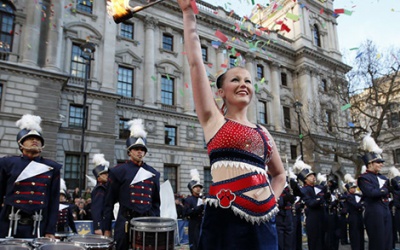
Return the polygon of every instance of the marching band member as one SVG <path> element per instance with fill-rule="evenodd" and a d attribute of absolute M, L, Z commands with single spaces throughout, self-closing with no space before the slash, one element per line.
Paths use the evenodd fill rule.
<path fill-rule="evenodd" d="M 17 141 L 19 148 L 22 153 L 20 156 L 12 156 L 0 158 L 0 237 L 30 238 L 45 237 L 55 238 L 56 225 L 58 216 L 59 204 L 60 180 L 60 173 L 61 165 L 53 161 L 41 157 L 41 153 L 44 146 L 44 139 L 42 135 L 42 130 L 40 126 L 41 117 L 27 114 L 15 123 L 21 129 L 17 136 Z"/>
<path fill-rule="evenodd" d="M 59 213 L 57 223 L 57 231 L 55 232 L 59 233 L 64 234 L 70 231 L 69 228 L 71 229 L 73 233 L 77 233 L 77 231 L 76 226 L 74 221 L 73 210 L 74 210 L 73 205 L 68 202 L 66 197 L 67 189 L 64 179 L 61 179 L 60 184 L 60 195 L 59 202 L 60 200 L 59 209 Z"/>
<path fill-rule="evenodd" d="M 198 241 L 200 234 L 200 229 L 203 216 L 204 212 L 204 207 L 203 198 L 201 193 L 203 186 L 200 182 L 200 177 L 197 169 L 193 169 L 190 171 L 192 179 L 188 184 L 188 188 L 191 192 L 191 196 L 189 196 L 185 199 L 184 208 L 184 217 L 187 217 L 189 221 L 189 245 L 191 250 L 195 250 L 198 249 Z"/>
<path fill-rule="evenodd" d="M 392 231 L 391 214 L 389 208 L 389 191 L 388 178 L 380 173 L 384 161 L 381 156 L 382 150 L 375 142 L 369 134 L 363 138 L 362 149 L 367 152 L 361 157 L 367 168 L 366 173 L 359 175 L 357 183 L 363 194 L 365 205 L 364 222 L 367 232 L 369 240 L 369 250 L 374 250 L 379 249 L 384 250 L 388 250 L 392 249 Z"/>
<path fill-rule="evenodd" d="M 348 213 L 349 235 L 350 239 L 350 243 L 352 250 L 364 250 L 364 232 L 363 215 L 362 215 L 364 208 L 364 203 L 361 194 L 357 193 L 357 185 L 356 180 L 349 174 L 344 175 L 345 187 L 347 189 L 348 193 L 346 197 L 346 206 Z"/>
<path fill-rule="evenodd" d="M 388 177 L 390 181 L 390 190 L 392 198 L 391 205 L 392 218 L 393 230 L 393 249 L 396 249 L 395 244 L 398 239 L 398 236 L 400 232 L 400 171 L 395 167 L 391 167 L 389 170 Z"/>
<path fill-rule="evenodd" d="M 293 245 L 294 243 L 293 238 L 294 232 L 293 234 L 294 229 L 293 222 L 293 214 L 295 198 L 293 191 L 289 183 L 287 183 L 278 201 L 278 205 L 279 211 L 276 216 L 276 224 L 278 236 L 278 249 L 280 250 L 289 249 L 293 249 Z"/>
<path fill-rule="evenodd" d="M 308 243 L 308 250 L 319 250 L 323 249 L 324 243 L 324 234 L 325 230 L 324 226 L 326 215 L 325 216 L 326 198 L 326 186 L 324 187 L 316 184 L 316 178 L 315 173 L 311 170 L 311 166 L 307 165 L 301 159 L 297 159 L 294 165 L 293 169 L 296 174 L 297 172 L 298 179 L 302 181 L 304 185 L 301 189 L 302 197 L 305 204 L 306 228 Z"/>
<path fill-rule="evenodd" d="M 116 248 L 119 250 L 129 249 L 129 240 L 130 222 L 132 218 L 148 216 L 160 216 L 160 207 L 161 203 L 160 194 L 160 173 L 152 167 L 148 165 L 144 162 L 144 158 L 148 150 L 146 143 L 146 133 L 141 119 L 137 119 L 127 122 L 130 127 L 131 134 L 126 142 L 127 150 L 130 160 L 123 164 L 117 165 L 109 170 L 108 183 L 109 186 L 107 191 L 105 205 L 104 215 L 105 231 L 104 236 L 111 236 L 111 223 L 114 205 L 118 201 L 120 205 L 119 210 L 115 225 L 114 234 L 114 238 L 116 242 Z"/>
<path fill-rule="evenodd" d="M 275 215 L 278 211 L 276 203 L 285 185 L 285 171 L 276 144 L 267 129 L 248 120 L 247 111 L 251 106 L 254 89 L 250 72 L 242 67 L 234 67 L 221 74 L 217 79 L 218 94 L 224 103 L 221 109 L 215 104 L 202 57 L 199 35 L 197 31 L 195 11 L 192 7 L 195 2 L 190 0 L 177 0 L 182 11 L 186 54 L 190 67 L 190 74 L 192 81 L 192 89 L 197 116 L 202 127 L 208 151 L 211 167 L 212 182 L 207 196 L 199 243 L 199 249 L 245 249 L 276 249 L 278 243 L 275 220 Z M 272 176 L 270 181 L 268 175 Z"/>
<path fill-rule="evenodd" d="M 104 231 L 104 225 L 103 220 L 105 199 L 108 185 L 107 186 L 108 172 L 109 162 L 104 159 L 104 154 L 95 154 L 93 157 L 93 163 L 96 165 L 92 172 L 97 182 L 96 186 L 93 189 L 91 195 L 92 201 L 91 208 L 93 224 L 93 229 L 95 234 L 99 235 L 103 235 Z"/>

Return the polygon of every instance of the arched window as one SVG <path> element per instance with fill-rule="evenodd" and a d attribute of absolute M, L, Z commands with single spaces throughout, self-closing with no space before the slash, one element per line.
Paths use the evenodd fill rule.
<path fill-rule="evenodd" d="M 1 0 L 0 3 L 0 55 L 2 60 L 3 59 L 4 59 L 2 54 L 1 53 L 2 52 L 9 52 L 12 50 L 12 46 L 14 30 L 14 21 L 15 17 L 14 12 L 14 7 L 7 1 Z"/>
<path fill-rule="evenodd" d="M 314 24 L 313 29 L 314 40 L 314 44 L 318 46 L 318 47 L 322 47 L 321 46 L 320 34 L 319 29 L 317 24 Z"/>

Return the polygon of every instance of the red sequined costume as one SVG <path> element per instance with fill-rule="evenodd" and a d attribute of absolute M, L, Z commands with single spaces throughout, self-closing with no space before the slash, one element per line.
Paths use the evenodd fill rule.
<path fill-rule="evenodd" d="M 232 209 L 234 213 L 252 223 L 257 223 L 269 221 L 278 211 L 275 198 L 268 180 L 266 165 L 271 159 L 272 155 L 272 143 L 270 139 L 263 129 L 259 126 L 252 128 L 227 119 L 226 123 L 222 126 L 215 136 L 210 140 L 207 146 L 211 164 L 211 169 L 214 180 L 215 178 L 213 172 L 217 169 L 224 172 L 228 178 L 218 182 L 214 182 L 210 188 L 209 196 L 206 201 L 209 205 L 214 205 L 215 207 L 228 208 Z M 267 198 L 261 200 L 257 200 L 244 193 L 261 188 L 267 192 Z M 244 173 L 239 175 L 237 173 Z"/>

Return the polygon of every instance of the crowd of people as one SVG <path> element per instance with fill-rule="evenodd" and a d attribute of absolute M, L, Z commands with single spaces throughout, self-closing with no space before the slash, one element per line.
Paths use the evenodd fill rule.
<path fill-rule="evenodd" d="M 91 208 L 92 204 L 91 193 L 91 188 L 87 188 L 84 193 L 80 192 L 79 187 L 77 187 L 72 191 L 74 192 L 66 192 L 66 202 L 72 205 L 73 205 L 73 216 L 74 220 L 92 220 L 92 215 Z M 60 192 L 62 192 L 61 189 Z"/>

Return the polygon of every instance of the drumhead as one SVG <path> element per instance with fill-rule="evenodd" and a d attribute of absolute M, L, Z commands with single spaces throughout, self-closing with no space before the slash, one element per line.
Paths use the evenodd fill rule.
<path fill-rule="evenodd" d="M 9 245 L 22 245 L 26 244 L 25 245 L 29 244 L 30 241 L 22 239 L 18 239 L 10 238 L 11 239 L 6 239 L 0 243 L 0 245 L 8 244 Z"/>
<path fill-rule="evenodd" d="M 60 241 L 57 239 L 50 238 L 44 237 L 39 237 L 41 238 L 36 238 L 32 241 L 32 245 L 35 247 L 38 247 L 42 245 L 50 243 L 55 243 Z"/>
<path fill-rule="evenodd" d="M 0 250 L 31 250 L 31 248 L 30 247 L 25 245 L 11 244 L 0 244 Z"/>
<path fill-rule="evenodd" d="M 0 242 L 0 250 L 30 250 L 31 248 L 29 245 L 29 241 L 21 239 L 5 239 L 4 241 Z"/>
<path fill-rule="evenodd" d="M 133 226 L 135 230 L 141 230 L 151 232 L 160 232 L 171 231 L 175 230 L 177 223 L 174 219 L 161 217 L 140 217 L 136 218 L 132 218 L 130 222 L 132 226 Z"/>
<path fill-rule="evenodd" d="M 83 244 L 86 246 L 108 246 L 113 244 L 113 239 L 109 237 L 104 236 L 100 235 L 90 234 L 88 235 L 76 235 L 68 237 L 68 241 L 72 242 L 76 242 L 82 244 Z"/>
<path fill-rule="evenodd" d="M 40 250 L 79 250 L 83 250 L 87 249 L 83 246 L 82 245 L 70 242 L 56 242 L 54 243 L 50 243 L 43 245 L 38 248 Z"/>

